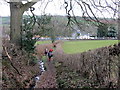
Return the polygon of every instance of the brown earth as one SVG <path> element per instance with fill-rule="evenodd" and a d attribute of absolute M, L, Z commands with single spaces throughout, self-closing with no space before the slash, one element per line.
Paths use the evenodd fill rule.
<path fill-rule="evenodd" d="M 39 73 L 39 67 L 36 65 L 28 65 L 28 63 L 31 59 L 28 56 L 26 52 L 22 50 L 18 47 L 13 44 L 12 44 L 8 41 L 7 43 L 7 41 L 3 43 L 4 48 L 2 54 L 2 88 L 23 88 L 27 87 L 28 89 L 31 80 L 33 76 Z M 9 55 L 9 58 L 5 51 L 5 47 L 6 49 L 6 50 Z"/>
<path fill-rule="evenodd" d="M 9 41 L 5 41 L 3 44 L 4 47 L 6 47 L 6 49 L 10 57 L 10 59 L 6 54 L 5 49 L 3 50 L 2 55 L 2 71 L 3 75 L 2 77 L 3 81 L 2 84 L 2 88 L 29 88 L 32 82 L 33 77 L 40 74 L 40 71 L 38 63 L 37 65 L 28 65 L 29 60 L 30 60 L 27 55 L 26 53 L 25 55 L 26 52 L 22 50 L 18 47 L 13 44 L 12 45 Z M 55 88 L 57 87 L 56 78 L 55 79 L 56 75 L 56 72 L 54 66 L 52 62 L 46 62 L 47 71 L 46 71 L 42 74 L 40 78 L 41 78 L 39 82 L 37 82 L 36 88 Z M 58 43 L 59 42 L 56 42 L 52 44 L 48 44 L 40 45 L 36 46 L 37 56 L 38 54 L 39 59 L 41 59 L 41 57 L 42 57 L 44 53 L 44 49 L 46 48 L 51 49 L 49 48 L 54 48 L 52 47 Z"/>
<path fill-rule="evenodd" d="M 49 61 L 51 62 L 47 61 L 45 64 L 45 65 L 47 69 L 45 72 L 44 71 L 40 77 L 40 79 L 36 84 L 35 88 L 57 88 L 58 86 L 56 80 L 56 70 L 53 63 L 55 61 Z M 54 45 L 56 45 L 62 41 L 58 41 L 53 44 L 47 44 L 37 45 L 36 48 L 37 54 L 40 59 L 41 59 L 44 54 L 44 51 L 46 47 L 48 50 L 52 48 L 53 48 Z M 55 49 L 54 50 L 55 52 Z"/>
<path fill-rule="evenodd" d="M 46 61 L 46 65 L 47 71 L 43 72 L 41 76 L 40 77 L 40 81 L 37 82 L 35 88 L 57 88 L 58 86 L 57 87 L 56 76 L 56 71 L 54 66 L 53 63 L 48 61 L 47 63 Z"/>

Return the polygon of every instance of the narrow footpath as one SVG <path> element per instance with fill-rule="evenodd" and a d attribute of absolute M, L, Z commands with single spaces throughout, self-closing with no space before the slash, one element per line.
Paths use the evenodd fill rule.
<path fill-rule="evenodd" d="M 56 77 L 56 71 L 55 67 L 53 63 L 55 61 L 49 61 L 51 62 L 47 61 L 45 63 L 46 70 L 38 77 L 40 78 L 37 82 L 36 80 L 36 84 L 34 88 L 58 88 Z M 52 44 L 44 44 L 42 45 L 38 45 L 36 49 L 37 51 L 37 55 L 40 59 L 41 58 L 44 52 L 45 48 L 49 48 L 47 49 L 53 48 Z M 56 49 L 55 52 L 54 55 L 56 53 Z M 57 49 L 59 48 L 55 48 Z M 58 44 L 57 45 L 58 47 Z"/>
<path fill-rule="evenodd" d="M 51 62 L 47 61 L 45 64 L 45 65 L 47 69 L 48 70 L 44 71 L 40 77 L 40 80 L 36 82 L 36 86 L 33 88 L 57 88 L 56 75 L 56 71 L 54 66 L 52 62 L 51 60 Z"/>

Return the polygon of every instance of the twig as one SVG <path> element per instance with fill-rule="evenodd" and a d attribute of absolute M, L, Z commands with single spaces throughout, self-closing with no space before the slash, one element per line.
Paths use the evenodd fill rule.
<path fill-rule="evenodd" d="M 11 56 L 8 54 L 6 47 L 3 46 L 3 48 L 5 51 L 5 52 L 9 59 L 11 65 L 18 74 L 22 76 L 22 73 L 21 75 L 17 68 L 13 65 Z"/>

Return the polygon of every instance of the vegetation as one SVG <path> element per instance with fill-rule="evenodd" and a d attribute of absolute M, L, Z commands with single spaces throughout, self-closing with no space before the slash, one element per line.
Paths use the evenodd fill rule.
<path fill-rule="evenodd" d="M 97 37 L 101 38 L 102 37 L 117 37 L 117 29 L 116 31 L 115 26 L 107 24 L 101 24 L 98 26 L 97 33 Z"/>
<path fill-rule="evenodd" d="M 48 16 L 45 15 L 41 16 L 36 16 L 37 21 L 39 25 L 35 25 L 34 27 L 35 33 L 37 30 L 37 34 L 38 34 L 41 36 L 50 36 L 50 30 L 52 33 L 53 31 L 56 37 L 58 36 L 59 38 L 59 36 L 63 37 L 61 36 L 66 37 L 71 37 L 72 33 L 73 33 L 76 31 L 72 29 L 68 26 L 67 25 L 67 17 L 63 16 Z M 94 23 L 93 25 L 94 22 L 90 21 L 92 22 L 86 21 L 80 17 L 76 17 L 79 23 L 80 29 L 81 34 L 83 32 L 90 33 L 90 35 L 92 35 L 97 36 L 97 27 Z M 107 25 L 111 28 L 112 32 L 113 30 L 117 32 L 117 25 L 115 24 L 111 24 L 113 25 Z M 6 19 L 3 19 L 3 23 L 5 22 L 9 22 L 9 18 L 10 17 L 2 17 Z M 108 31 L 108 35 L 109 33 L 108 37 L 110 37 L 113 33 L 112 33 Z M 106 19 L 110 22 L 112 22 L 112 19 Z M 42 20 L 43 20 L 48 23 L 44 24 Z M 73 28 L 77 26 L 75 25 L 73 25 Z M 29 17 L 24 15 L 23 17 L 26 18 L 24 17 Z M 6 27 L 8 27 L 4 25 L 6 24 L 2 24 Z M 102 29 L 101 33 L 103 31 Z M 112 36 L 116 36 L 114 35 L 112 35 Z M 6 21 L 7 19 L 8 21 Z M 49 20 L 49 24 L 48 22 Z M 62 26 L 62 30 L 61 28 Z M 112 29 L 113 28 L 115 29 Z M 39 33 L 38 32 L 39 30 Z"/>
<path fill-rule="evenodd" d="M 119 58 L 120 52 L 119 44 L 114 44 L 116 45 L 106 47 L 98 48 L 100 49 L 93 50 L 86 52 L 74 54 L 67 54 L 59 51 L 60 53 L 55 54 L 54 58 L 56 63 L 55 64 L 57 71 L 57 80 L 60 88 L 107 88 L 105 87 L 111 88 L 115 88 L 117 85 L 118 77 L 118 73 L 119 67 L 117 66 Z M 61 50 L 60 48 L 59 50 Z"/>
<path fill-rule="evenodd" d="M 98 27 L 97 37 L 107 37 L 108 29 L 108 25 L 106 24 L 100 24 Z"/>
<path fill-rule="evenodd" d="M 37 41 L 35 44 L 35 46 L 41 44 L 50 43 L 52 41 Z"/>
<path fill-rule="evenodd" d="M 32 80 L 33 76 L 34 76 L 39 73 L 40 73 L 39 67 L 36 64 L 35 66 L 36 61 L 36 57 L 35 59 L 32 54 L 29 54 L 28 56 L 28 52 L 25 51 L 20 49 L 20 47 L 16 46 L 15 45 L 10 43 L 6 41 L 6 43 L 3 43 L 4 49 L 3 47 L 2 60 L 2 68 L 3 66 L 2 71 L 3 75 L 2 76 L 2 87 L 7 88 L 29 88 L 29 86 Z M 31 57 L 28 57 L 29 56 Z"/>
<path fill-rule="evenodd" d="M 76 88 L 80 87 L 85 88 L 93 87 L 94 88 L 106 87 L 113 88 L 120 84 L 120 80 L 118 80 L 120 72 L 120 63 L 117 62 L 120 57 L 120 44 L 111 45 L 118 42 L 117 41 L 107 40 L 97 41 L 99 40 L 87 41 L 66 41 L 63 45 L 64 53 L 61 47 L 62 42 L 59 44 L 58 42 L 54 42 L 56 37 L 72 37 L 70 36 L 79 29 L 81 33 L 77 33 L 78 36 L 82 34 L 88 33 L 94 36 L 101 37 L 99 38 L 105 37 L 109 37 L 109 38 L 118 36 L 118 40 L 120 40 L 120 33 L 116 34 L 115 28 L 110 27 L 110 31 L 108 31 L 108 27 L 107 23 L 103 24 L 103 21 L 99 18 L 99 13 L 104 16 L 104 11 L 108 11 L 111 10 L 111 14 L 114 13 L 112 17 L 116 17 L 118 11 L 120 10 L 116 10 L 116 6 L 118 6 L 118 9 L 120 4 L 116 2 L 112 2 L 113 6 L 105 0 L 105 2 L 103 1 L 95 2 L 95 0 L 89 0 L 89 2 L 85 2 L 84 0 L 65 0 L 63 6 L 65 6 L 67 20 L 59 20 L 62 22 L 55 20 L 50 16 L 45 15 L 38 17 L 35 16 L 33 12 L 35 8 L 31 7 L 39 1 L 41 1 L 41 5 L 39 7 L 40 11 L 45 14 L 45 10 L 50 2 L 52 3 L 54 1 L 49 0 L 45 3 L 44 0 L 24 0 L 27 2 L 18 1 L 20 2 L 14 2 L 15 0 L 3 0 L 9 3 L 10 11 L 10 41 L 8 35 L 4 35 L 8 39 L 5 38 L 3 45 L 3 69 L 2 67 L 3 74 L 2 78 L 3 82 L 2 83 L 2 87 L 9 88 L 27 88 L 31 87 L 32 79 L 35 83 L 34 77 L 39 74 L 41 76 L 39 68 L 41 66 L 36 65 L 38 58 L 39 60 L 43 59 L 46 63 L 44 55 L 45 48 L 50 49 L 55 45 L 56 48 L 53 59 L 58 63 L 56 67 L 57 71 L 57 76 L 58 83 L 60 88 L 70 88 L 68 87 Z M 55 80 L 54 71 L 56 72 L 53 68 L 51 63 L 48 62 L 48 66 L 51 71 L 48 70 L 47 76 L 42 73 L 45 77 L 39 80 L 47 87 L 51 85 L 52 86 L 51 82 L 55 84 L 57 83 L 50 79 L 52 75 Z M 34 45 L 41 44 L 41 42 L 37 42 L 35 36 L 46 37 L 51 37 L 52 44 L 44 44 L 34 47 Z M 27 17 L 22 21 L 23 17 L 23 13 L 28 10 L 29 8 L 33 16 L 29 15 L 31 17 Z M 77 20 L 75 10 L 77 6 L 82 16 L 82 20 Z M 120 16 L 118 16 L 118 28 L 120 28 L 120 20 Z M 6 19 L 4 19 L 4 24 L 6 27 L 9 23 L 6 23 Z M 44 84 L 43 80 L 42 79 L 46 79 Z M 45 9 L 41 11 L 41 7 Z M 97 10 L 98 13 L 93 12 Z M 71 54 L 76 52 L 78 54 Z M 103 5 L 100 3 L 106 3 Z M 68 51 L 70 54 L 66 54 Z M 78 53 L 82 51 L 84 53 Z M 43 86 L 41 85 L 35 85 L 38 86 Z M 46 6 L 42 6 L 42 4 L 45 5 Z M 33 52 L 36 51 L 36 53 Z"/>
<path fill-rule="evenodd" d="M 55 40 L 55 30 L 53 30 L 53 27 L 51 19 L 52 19 L 52 16 L 48 15 L 43 15 L 39 17 L 37 17 L 37 22 L 39 30 L 39 34 L 37 31 L 37 35 L 38 33 L 40 36 L 47 37 L 45 36 L 49 37 L 48 36 L 50 37 L 52 42 L 56 41 Z"/>
<path fill-rule="evenodd" d="M 106 46 L 112 45 L 119 42 L 117 41 L 119 40 L 88 40 L 90 41 L 86 40 L 84 41 L 82 40 L 80 41 L 68 41 L 64 42 L 63 47 L 64 52 L 67 53 L 71 54 L 72 53 L 76 53 L 83 52 L 94 49 Z"/>
<path fill-rule="evenodd" d="M 34 44 L 36 43 L 36 39 L 33 39 L 34 34 L 35 35 L 33 31 L 33 27 L 35 23 L 34 24 L 35 20 L 34 22 L 34 16 L 32 17 L 28 17 L 23 19 L 23 23 L 22 32 L 22 37 L 21 44 L 22 48 L 23 48 L 28 52 L 30 53 L 31 51 L 33 54 L 34 48 Z"/>
<path fill-rule="evenodd" d="M 108 31 L 107 37 L 116 37 L 117 35 L 117 33 L 115 27 L 111 26 L 110 25 L 110 29 Z"/>

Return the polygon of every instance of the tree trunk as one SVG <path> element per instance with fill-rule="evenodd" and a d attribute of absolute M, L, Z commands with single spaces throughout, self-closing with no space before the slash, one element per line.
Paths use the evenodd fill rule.
<path fill-rule="evenodd" d="M 11 28 L 10 33 L 10 38 L 11 42 L 17 44 L 15 45 L 20 45 L 21 41 L 21 34 L 22 20 L 22 16 L 24 12 L 21 8 L 17 7 L 17 6 L 14 2 L 10 4 L 10 10 L 11 14 L 10 19 L 10 30 Z"/>
<path fill-rule="evenodd" d="M 118 42 L 120 43 L 120 3 L 118 6 Z M 120 56 L 119 54 L 118 65 L 118 88 L 120 88 Z M 120 49 L 120 44 L 119 46 Z"/>
<path fill-rule="evenodd" d="M 22 25 L 22 19 L 23 13 L 27 10 L 33 5 L 37 2 L 29 2 L 25 4 L 24 4 L 21 2 L 10 2 L 10 15 L 11 13 L 10 20 L 10 40 L 11 42 L 16 44 L 17 45 L 21 45 L 21 41 L 22 31 L 21 33 Z"/>
<path fill-rule="evenodd" d="M 118 6 L 118 40 L 120 43 L 120 3 Z"/>

